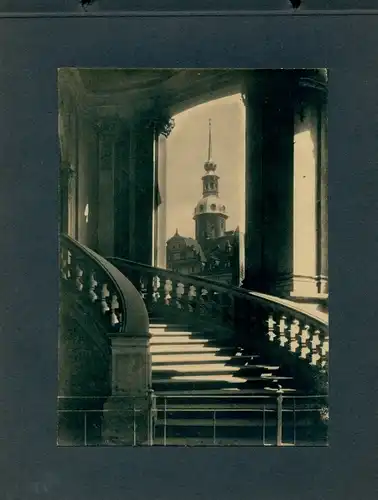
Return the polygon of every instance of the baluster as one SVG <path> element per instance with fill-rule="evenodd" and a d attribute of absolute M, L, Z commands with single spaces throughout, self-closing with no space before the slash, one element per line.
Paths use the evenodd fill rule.
<path fill-rule="evenodd" d="M 148 288 L 148 276 L 142 275 L 140 277 L 140 293 L 144 301 L 146 302 L 147 298 Z"/>
<path fill-rule="evenodd" d="M 285 344 L 289 341 L 287 337 L 286 336 L 286 331 L 288 327 L 286 323 L 286 316 L 281 316 L 279 323 L 279 339 L 280 345 L 281 347 L 285 347 Z"/>
<path fill-rule="evenodd" d="M 321 358 L 321 367 L 325 369 L 327 368 L 328 364 L 329 343 L 329 337 L 328 333 L 325 333 L 324 336 L 323 341 L 321 344 L 320 350 Z"/>
<path fill-rule="evenodd" d="M 183 308 L 182 303 L 182 296 L 184 295 L 185 291 L 185 287 L 183 283 L 179 282 L 178 281 L 176 288 L 176 302 L 177 308 L 181 309 Z"/>
<path fill-rule="evenodd" d="M 118 311 L 120 306 L 119 307 L 119 303 L 118 298 L 116 294 L 112 294 L 111 299 L 110 312 L 111 310 L 111 323 L 112 327 L 116 327 L 115 326 L 120 324 L 120 322 L 116 311 Z"/>
<path fill-rule="evenodd" d="M 67 278 L 68 280 L 72 278 L 73 274 L 73 255 L 71 251 L 69 249 L 67 252 Z"/>
<path fill-rule="evenodd" d="M 168 279 L 165 280 L 164 291 L 164 301 L 165 305 L 169 306 L 171 302 L 172 297 L 171 293 L 173 288 L 172 285 L 172 281 Z"/>
<path fill-rule="evenodd" d="M 83 282 L 84 278 L 84 272 L 82 268 L 78 262 L 77 261 L 75 268 L 75 282 L 77 290 L 80 292 L 83 290 L 84 286 Z"/>
<path fill-rule="evenodd" d="M 297 319 L 293 319 L 290 326 L 290 351 L 294 353 L 298 349 L 299 345 L 298 339 L 297 337 L 300 331 L 300 324 L 298 320 Z"/>
<path fill-rule="evenodd" d="M 208 301 L 208 293 L 207 289 L 203 288 L 202 287 L 200 294 L 199 302 L 200 304 L 200 315 L 202 316 L 206 315 L 206 305 Z"/>
<path fill-rule="evenodd" d="M 308 347 L 307 343 L 310 338 L 309 329 L 311 328 L 307 325 L 306 325 L 301 329 L 300 340 L 301 340 L 300 345 L 301 350 L 300 351 L 300 358 L 305 359 L 310 351 L 309 347 Z"/>
<path fill-rule="evenodd" d="M 266 322 L 268 325 L 268 330 L 267 335 L 269 339 L 269 341 L 273 342 L 275 340 L 276 336 L 275 332 L 274 331 L 276 323 L 272 314 L 270 314 L 267 321 Z"/>
<path fill-rule="evenodd" d="M 223 296 L 226 298 L 226 308 L 224 309 L 226 316 L 226 322 L 233 327 L 236 327 L 237 310 L 240 305 L 240 298 L 228 293 Z"/>
<path fill-rule="evenodd" d="M 61 245 L 60 252 L 60 269 L 61 277 L 65 280 L 69 279 L 68 278 L 68 250 L 64 248 Z"/>
<path fill-rule="evenodd" d="M 209 312 L 211 312 L 211 316 L 218 319 L 218 318 L 222 320 L 221 310 L 220 303 L 220 296 L 218 292 L 212 291 L 209 295 Z"/>
<path fill-rule="evenodd" d="M 189 312 L 195 312 L 196 300 L 196 287 L 192 285 L 189 285 L 188 298 L 188 308 Z"/>
<path fill-rule="evenodd" d="M 98 298 L 98 296 L 95 291 L 98 285 L 98 283 L 95 278 L 95 272 L 92 271 L 90 274 L 89 283 L 89 290 L 88 294 L 90 299 L 92 303 L 96 302 Z"/>
<path fill-rule="evenodd" d="M 107 284 L 103 284 L 102 286 L 101 297 L 101 302 L 102 312 L 103 314 L 107 313 L 110 309 L 109 305 L 107 300 L 110 295 Z"/>
<path fill-rule="evenodd" d="M 316 330 L 313 335 L 311 341 L 311 359 L 310 364 L 314 366 L 316 366 L 318 362 L 321 358 L 318 348 L 319 347 L 321 343 L 320 338 L 320 331 Z"/>
<path fill-rule="evenodd" d="M 152 288 L 153 290 L 152 295 L 152 299 L 153 303 L 158 303 L 160 296 L 159 290 L 161 282 L 159 276 L 155 275 L 152 280 Z"/>

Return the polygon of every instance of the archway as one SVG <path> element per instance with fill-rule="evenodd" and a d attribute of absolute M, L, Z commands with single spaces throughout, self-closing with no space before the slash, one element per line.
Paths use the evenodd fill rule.
<path fill-rule="evenodd" d="M 245 223 L 245 111 L 241 93 L 235 93 L 199 104 L 173 116 L 175 125 L 167 140 L 160 136 L 158 144 L 157 166 L 158 204 L 155 215 L 155 265 L 172 269 L 188 274 L 211 275 L 216 278 L 229 281 L 232 274 L 240 275 L 240 266 L 244 265 L 243 259 L 244 245 L 243 238 Z M 214 186 L 208 186 L 216 189 L 207 196 L 203 191 L 204 165 L 210 156 L 215 166 Z M 177 232 L 183 237 L 182 258 L 173 265 L 170 244 L 167 251 L 166 244 Z M 197 228 L 205 221 L 214 226 L 215 234 L 209 234 L 209 243 L 203 242 Z M 209 214 L 193 218 L 196 206 L 203 195 L 205 200 L 209 202 Z M 232 247 L 232 252 L 238 252 L 238 262 L 239 270 L 234 269 L 236 260 L 230 259 L 231 248 L 237 240 L 238 249 Z M 211 135 L 209 128 L 209 120 L 211 120 Z M 224 207 L 224 214 L 218 212 Z M 210 196 L 215 203 L 210 203 Z M 214 261 L 211 267 L 210 258 Z M 199 265 L 202 260 L 203 268 Z"/>

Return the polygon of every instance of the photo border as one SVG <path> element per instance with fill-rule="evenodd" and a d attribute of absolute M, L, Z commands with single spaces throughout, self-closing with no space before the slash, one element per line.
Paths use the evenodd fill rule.
<path fill-rule="evenodd" d="M 0 451 L 2 491 L 6 500 L 41 497 L 67 500 L 135 498 L 172 499 L 214 498 L 221 499 L 255 496 L 260 500 L 279 498 L 296 499 L 343 498 L 372 498 L 378 482 L 375 469 L 376 445 L 376 353 L 377 239 L 375 235 L 378 173 L 376 168 L 378 100 L 378 66 L 375 59 L 378 42 L 378 16 L 287 17 L 177 17 L 90 19 L 0 19 L 0 46 L 5 48 L 1 55 L 0 80 L 1 226 L 0 335 L 1 398 L 0 427 L 2 431 Z M 330 316 L 331 345 L 330 358 L 330 446 L 326 448 L 63 448 L 56 447 L 57 341 L 58 337 L 58 194 L 59 148 L 57 132 L 57 68 L 62 66 L 153 68 L 163 67 L 302 68 L 329 68 L 329 108 Z"/>

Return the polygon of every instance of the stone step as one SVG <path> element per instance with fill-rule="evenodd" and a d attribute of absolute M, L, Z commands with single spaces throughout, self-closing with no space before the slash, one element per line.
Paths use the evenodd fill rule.
<path fill-rule="evenodd" d="M 202 388 L 189 391 L 155 391 L 155 395 L 158 399 L 161 398 L 183 399 L 187 403 L 196 398 L 204 398 L 219 399 L 226 398 L 226 400 L 241 400 L 243 399 L 247 401 L 249 398 L 254 397 L 256 393 L 256 389 L 236 388 L 232 386 L 228 387 L 226 386 L 223 390 L 206 389 Z M 270 391 L 266 391 L 265 399 L 271 399 L 277 397 Z M 258 393 L 259 398 L 261 393 Z"/>
<path fill-rule="evenodd" d="M 180 336 L 174 335 L 176 336 L 163 336 L 151 337 L 150 341 L 150 345 L 159 345 L 166 344 L 171 345 L 184 344 L 188 345 L 199 344 L 205 345 L 208 341 L 205 339 L 196 339 L 189 337 L 191 336 L 185 335 Z"/>
<path fill-rule="evenodd" d="M 215 373 L 234 373 L 239 371 L 239 367 L 228 366 L 223 364 L 221 361 L 216 364 L 215 363 L 209 364 L 186 364 L 182 365 L 178 364 L 168 364 L 160 366 L 153 365 L 153 372 L 157 373 L 160 372 L 166 372 L 170 371 L 184 373 L 188 374 L 193 373 L 208 373 L 206 372 Z"/>
<path fill-rule="evenodd" d="M 155 367 L 171 365 L 173 366 L 177 365 L 184 366 L 187 364 L 193 364 L 194 361 L 196 364 L 207 363 L 230 363 L 230 358 L 226 356 L 221 356 L 214 353 L 204 354 L 202 352 L 198 353 L 190 353 L 186 354 L 176 353 L 169 353 L 161 355 L 152 354 L 152 366 L 154 370 Z"/>
<path fill-rule="evenodd" d="M 170 354 L 186 352 L 187 353 L 199 353 L 197 354 L 207 353 L 211 352 L 216 353 L 220 352 L 221 349 L 219 348 L 195 344 L 191 344 L 185 343 L 187 344 L 183 344 L 169 345 L 169 346 L 162 344 L 154 344 L 150 346 L 150 350 L 151 354 Z"/>
<path fill-rule="evenodd" d="M 205 336 L 201 332 L 181 331 L 173 331 L 161 330 L 151 331 L 150 329 L 150 334 L 152 335 L 151 339 L 156 338 L 166 337 L 169 338 L 177 336 L 178 337 L 199 338 L 200 335 L 205 340 L 207 340 Z"/>
<path fill-rule="evenodd" d="M 167 383 L 194 382 L 198 382 L 198 383 L 210 381 L 216 381 L 227 382 L 232 384 L 237 383 L 243 383 L 248 379 L 244 378 L 241 378 L 230 375 L 224 374 L 207 374 L 203 375 L 179 375 L 175 376 L 165 379 L 159 379 L 155 378 L 152 383 Z M 260 378 L 255 379 L 260 381 Z"/>
<path fill-rule="evenodd" d="M 174 324 L 170 324 L 162 322 L 161 323 L 157 322 L 159 323 L 155 323 L 151 324 L 150 322 L 150 326 L 149 330 L 157 330 L 162 329 L 171 330 L 173 329 L 179 331 L 191 331 L 191 327 L 188 325 Z"/>
<path fill-rule="evenodd" d="M 292 380 L 292 377 L 282 377 L 278 376 L 272 377 L 262 377 L 264 376 L 256 377 L 248 376 L 238 377 L 233 375 L 209 373 L 201 375 L 191 374 L 186 375 L 182 374 L 175 375 L 167 379 L 155 379 L 154 382 L 159 383 L 182 382 L 191 382 L 214 381 L 224 381 L 230 383 L 241 383 L 247 381 L 255 381 L 266 382 L 266 380 L 272 380 L 276 381 L 285 380 Z M 155 373 L 157 377 L 160 373 Z"/>

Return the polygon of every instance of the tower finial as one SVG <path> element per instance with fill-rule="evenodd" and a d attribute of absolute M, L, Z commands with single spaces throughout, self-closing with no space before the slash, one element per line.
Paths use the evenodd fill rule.
<path fill-rule="evenodd" d="M 209 134 L 208 151 L 208 161 L 209 163 L 212 159 L 212 143 L 211 130 L 211 126 L 212 122 L 210 117 L 209 120 Z"/>

